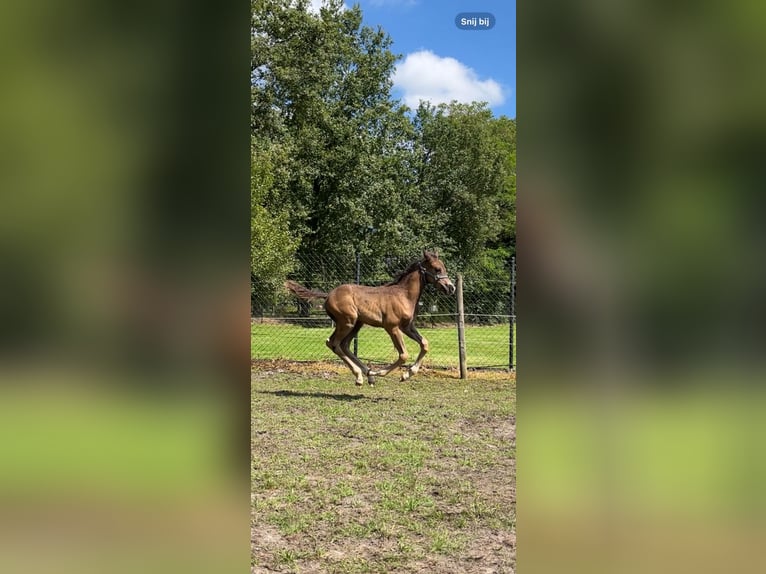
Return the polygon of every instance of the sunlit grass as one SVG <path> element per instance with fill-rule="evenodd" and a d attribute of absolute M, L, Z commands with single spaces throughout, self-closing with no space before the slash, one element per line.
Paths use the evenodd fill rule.
<path fill-rule="evenodd" d="M 434 371 L 401 384 L 397 378 L 381 378 L 375 388 L 356 388 L 346 369 L 327 363 L 293 363 L 275 361 L 257 363 L 252 380 L 252 529 L 254 561 L 264 567 L 284 571 L 360 572 L 425 571 L 439 573 L 471 571 L 478 561 L 497 571 L 513 571 L 515 531 L 514 468 L 515 448 L 515 381 L 508 373 L 478 371 L 462 382 L 454 372 Z"/>
<path fill-rule="evenodd" d="M 251 356 L 256 359 L 282 359 L 299 361 L 340 360 L 326 347 L 325 342 L 332 332 L 332 327 L 305 327 L 298 325 L 253 322 L 251 326 Z M 469 367 L 492 367 L 507 368 L 509 352 L 509 324 L 486 326 L 465 326 L 467 363 Z M 424 362 L 426 366 L 453 368 L 459 366 L 457 326 L 431 327 L 418 326 L 418 330 L 429 342 L 430 350 Z M 359 334 L 358 355 L 364 362 L 383 363 L 393 362 L 396 358 L 396 351 L 387 333 L 381 328 L 364 327 Z M 405 337 L 405 342 L 411 361 L 416 358 L 419 348 L 415 342 Z"/>

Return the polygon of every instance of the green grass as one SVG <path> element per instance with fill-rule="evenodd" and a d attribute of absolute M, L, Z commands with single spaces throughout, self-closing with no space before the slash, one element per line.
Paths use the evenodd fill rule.
<path fill-rule="evenodd" d="M 513 572 L 515 556 L 515 381 L 506 373 L 476 372 L 465 382 L 444 374 L 418 375 L 404 384 L 394 377 L 379 378 L 376 388 L 357 388 L 345 367 L 324 364 L 269 363 L 252 370 L 252 548 L 255 571 L 388 572 L 396 571 L 446 573 L 474 571 L 477 565 L 499 572 Z"/>
<path fill-rule="evenodd" d="M 251 356 L 256 359 L 281 359 L 298 361 L 339 360 L 326 346 L 325 342 L 332 332 L 332 327 L 305 327 L 298 325 L 253 322 L 251 326 Z M 465 331 L 467 363 L 469 367 L 508 367 L 509 329 L 507 324 L 490 326 L 467 326 Z M 429 342 L 430 350 L 424 362 L 425 367 L 459 367 L 457 326 L 431 328 L 418 326 L 418 330 Z M 381 328 L 364 327 L 359 334 L 359 358 L 366 362 L 389 363 L 396 359 L 396 353 L 388 334 Z M 415 342 L 405 337 L 405 343 L 412 363 L 420 349 Z"/>

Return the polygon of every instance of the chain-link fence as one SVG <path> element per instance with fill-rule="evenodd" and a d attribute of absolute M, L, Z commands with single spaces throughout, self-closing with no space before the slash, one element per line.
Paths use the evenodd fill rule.
<path fill-rule="evenodd" d="M 333 330 L 332 320 L 324 312 L 322 299 L 303 301 L 287 291 L 281 283 L 270 283 L 253 278 L 251 299 L 252 319 L 251 355 L 255 359 L 282 359 L 298 361 L 339 360 L 324 343 Z M 515 320 L 513 300 L 515 289 L 515 264 L 510 261 L 506 268 L 487 276 L 467 272 L 463 274 L 465 341 L 468 368 L 513 368 L 515 364 Z M 417 258 L 390 257 L 368 261 L 359 256 L 344 259 L 331 257 L 314 256 L 297 259 L 290 278 L 306 287 L 326 292 L 343 283 L 378 285 L 388 282 Z M 443 294 L 428 285 L 420 298 L 416 326 L 429 343 L 430 350 L 423 365 L 438 368 L 456 368 L 459 364 L 456 297 Z M 392 363 L 398 356 L 387 333 L 383 329 L 366 326 L 358 334 L 357 354 L 363 362 L 377 365 Z M 413 359 L 419 350 L 415 342 L 405 337 L 408 352 Z M 445 260 L 451 279 L 455 282 L 457 271 Z"/>

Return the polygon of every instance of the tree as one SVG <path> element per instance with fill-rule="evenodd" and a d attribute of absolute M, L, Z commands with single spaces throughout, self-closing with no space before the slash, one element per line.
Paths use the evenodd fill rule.
<path fill-rule="evenodd" d="M 294 256 L 298 243 L 289 229 L 290 216 L 289 211 L 280 205 L 277 181 L 280 175 L 278 165 L 284 161 L 279 152 L 285 153 L 276 146 L 264 147 L 254 140 L 251 146 L 251 212 L 250 216 L 251 256 L 250 262 L 251 276 L 251 294 L 252 312 L 257 313 L 270 301 L 274 301 L 278 289 L 284 279 L 293 268 Z"/>
<path fill-rule="evenodd" d="M 515 197 L 515 122 L 506 118 L 496 119 L 484 103 L 461 104 L 454 102 L 437 106 L 421 103 L 415 117 L 420 158 L 418 182 L 418 202 L 426 206 L 431 215 L 430 221 L 423 222 L 429 233 L 446 245 L 462 268 L 475 267 L 488 244 L 494 244 L 500 247 L 503 239 L 508 249 L 514 236 L 513 201 Z"/>
<path fill-rule="evenodd" d="M 391 76 L 397 56 L 389 50 L 391 39 L 384 31 L 362 26 L 362 13 L 358 6 L 344 11 L 341 0 L 329 0 L 318 15 L 308 12 L 304 0 L 253 0 L 251 81 L 253 105 L 251 126 L 256 137 L 271 142 L 290 142 L 290 156 L 283 158 L 289 174 L 283 201 L 291 206 L 290 230 L 301 239 L 299 252 L 333 254 L 349 258 L 358 250 L 369 252 L 400 248 L 412 208 L 405 198 L 411 181 L 412 128 L 403 107 L 391 98 Z"/>

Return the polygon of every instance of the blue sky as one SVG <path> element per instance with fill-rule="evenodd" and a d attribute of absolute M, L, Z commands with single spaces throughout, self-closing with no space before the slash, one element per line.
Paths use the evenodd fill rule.
<path fill-rule="evenodd" d="M 490 100 L 490 106 L 496 115 L 516 116 L 516 0 L 357 0 L 363 11 L 365 24 L 373 27 L 380 25 L 393 39 L 392 51 L 405 57 L 397 63 L 398 69 L 394 77 L 394 95 L 409 104 L 414 104 L 420 96 L 433 101 L 455 98 L 466 101 L 473 99 Z M 459 30 L 455 24 L 455 16 L 461 12 L 490 12 L 496 17 L 496 25 L 490 30 Z M 353 5 L 355 0 L 346 0 L 346 5 Z"/>

